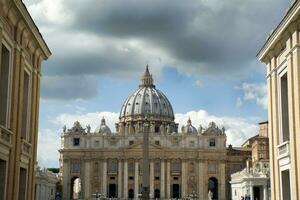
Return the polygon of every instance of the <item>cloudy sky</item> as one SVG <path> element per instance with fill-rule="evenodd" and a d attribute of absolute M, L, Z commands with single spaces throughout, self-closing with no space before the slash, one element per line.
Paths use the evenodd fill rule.
<path fill-rule="evenodd" d="M 23 0 L 53 53 L 49 60 L 43 63 L 42 90 L 38 155 L 40 166 L 58 167 L 58 152 L 61 128 L 65 124 L 70 128 L 75 120 L 79 120 L 85 126 L 89 124 L 95 129 L 103 115 L 113 131 L 118 115 L 124 99 L 137 88 L 139 78 L 143 72 L 146 64 L 150 65 L 150 70 L 154 77 L 156 86 L 166 94 L 173 106 L 177 122 L 182 126 L 190 116 L 195 126 L 206 126 L 211 120 L 227 129 L 227 143 L 239 146 L 246 138 L 257 134 L 257 122 L 267 120 L 265 74 L 265 69 L 255 56 L 270 32 L 280 20 L 291 2 L 286 0 L 192 0 L 186 1 L 176 0 Z"/>

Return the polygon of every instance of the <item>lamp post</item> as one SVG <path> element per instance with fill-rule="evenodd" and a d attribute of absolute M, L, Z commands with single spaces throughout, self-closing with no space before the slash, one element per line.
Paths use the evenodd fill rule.
<path fill-rule="evenodd" d="M 150 186 L 149 179 L 149 122 L 146 116 L 144 121 L 143 128 L 143 158 L 142 167 L 143 169 L 142 174 L 143 172 L 142 181 L 142 199 L 144 200 L 148 200 L 149 198 L 149 184 Z"/>

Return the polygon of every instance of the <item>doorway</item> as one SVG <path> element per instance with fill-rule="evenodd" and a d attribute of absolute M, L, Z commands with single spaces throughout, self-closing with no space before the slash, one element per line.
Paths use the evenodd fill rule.
<path fill-rule="evenodd" d="M 172 198 L 180 198 L 180 188 L 179 184 L 173 184 L 172 187 Z"/>
<path fill-rule="evenodd" d="M 213 199 L 214 200 L 218 199 L 218 182 L 217 178 L 213 177 L 211 177 L 210 179 L 209 177 L 208 184 L 208 190 L 210 190 L 212 192 L 213 196 L 212 200 Z"/>
<path fill-rule="evenodd" d="M 128 193 L 128 197 L 129 199 L 133 199 L 134 197 L 134 190 L 133 189 L 129 189 Z"/>
<path fill-rule="evenodd" d="M 159 189 L 155 189 L 154 194 L 154 198 L 156 199 L 160 199 L 160 190 Z"/>
<path fill-rule="evenodd" d="M 254 186 L 253 189 L 254 196 L 254 200 L 262 200 L 261 197 L 261 192 L 260 187 L 256 186 Z"/>
<path fill-rule="evenodd" d="M 117 188 L 116 184 L 109 184 L 109 188 L 108 197 L 111 198 L 116 198 L 117 196 Z"/>
<path fill-rule="evenodd" d="M 71 180 L 71 185 L 69 186 L 71 186 L 70 190 L 71 188 L 70 193 L 71 191 L 70 197 L 71 195 L 71 200 L 75 200 L 80 199 L 81 195 L 81 181 L 79 177 L 73 177 Z"/>

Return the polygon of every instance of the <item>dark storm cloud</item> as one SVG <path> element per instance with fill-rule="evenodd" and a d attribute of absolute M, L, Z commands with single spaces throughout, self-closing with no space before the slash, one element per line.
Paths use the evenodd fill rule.
<path fill-rule="evenodd" d="M 135 77 L 141 72 L 144 65 L 149 63 L 155 72 L 159 72 L 163 66 L 170 66 L 175 67 L 181 72 L 188 74 L 197 74 L 213 76 L 223 76 L 227 78 L 234 78 L 245 75 L 252 70 L 256 52 L 260 48 L 268 33 L 279 21 L 290 2 L 281 0 L 191 0 L 187 1 L 177 0 L 154 0 L 150 1 L 140 0 L 57 0 L 55 5 L 60 9 L 57 15 L 63 15 L 53 19 L 55 13 L 39 11 L 33 14 L 39 25 L 45 29 L 44 34 L 53 54 L 49 61 L 45 65 L 44 74 L 48 76 L 60 76 L 62 80 L 64 75 L 75 79 L 80 75 L 92 75 L 99 76 L 104 75 L 112 77 Z M 43 92 L 43 98 L 65 97 L 64 92 L 57 92 L 48 88 L 52 92 Z M 41 9 L 53 4 L 52 0 L 39 0 L 35 5 L 41 5 Z M 76 85 L 63 85 L 64 90 L 70 89 L 74 91 Z M 91 97 L 87 94 L 82 94 L 82 98 Z"/>
<path fill-rule="evenodd" d="M 159 0 L 149 1 L 138 1 L 134 0 L 126 1 L 105 1 L 89 0 L 83 5 L 74 7 L 76 13 L 73 28 L 92 32 L 98 35 L 105 35 L 110 37 L 123 38 L 138 38 L 156 46 L 171 54 L 172 57 L 178 60 L 194 64 L 195 69 L 202 63 L 206 64 L 207 71 L 216 71 L 208 68 L 216 68 L 221 71 L 225 70 L 229 71 L 244 67 L 237 63 L 244 65 L 251 60 L 253 60 L 256 52 L 266 37 L 266 33 L 278 22 L 283 13 L 282 10 L 287 8 L 287 1 L 273 0 L 261 0 L 243 1 L 239 0 L 221 1 L 216 1 L 212 0 L 208 1 L 163 1 Z M 66 1 L 66 5 L 71 8 L 73 1 Z M 223 63 L 223 70 L 219 65 Z"/>
<path fill-rule="evenodd" d="M 98 92 L 97 91 L 97 82 L 95 78 L 94 77 L 78 76 L 46 76 L 42 78 L 42 92 L 41 94 L 43 99 L 63 100 L 80 99 L 89 99 L 97 96 Z"/>

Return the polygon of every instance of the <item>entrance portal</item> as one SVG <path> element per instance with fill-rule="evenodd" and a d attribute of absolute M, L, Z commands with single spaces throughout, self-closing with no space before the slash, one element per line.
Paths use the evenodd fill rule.
<path fill-rule="evenodd" d="M 215 177 L 211 177 L 210 179 L 209 177 L 208 184 L 208 191 L 209 189 L 212 193 L 213 194 L 213 198 L 211 199 L 218 199 L 218 181 Z"/>
<path fill-rule="evenodd" d="M 254 200 L 263 200 L 259 197 L 261 197 L 260 187 L 253 187 L 254 196 Z"/>
<path fill-rule="evenodd" d="M 117 188 L 116 184 L 109 184 L 109 188 L 108 195 L 109 198 L 117 198 Z"/>
<path fill-rule="evenodd" d="M 128 193 L 128 197 L 129 199 L 133 199 L 134 197 L 134 190 L 133 189 L 129 189 Z"/>
<path fill-rule="evenodd" d="M 72 200 L 75 200 L 80 199 L 81 193 L 81 181 L 79 177 L 73 177 L 71 180 L 71 186 L 70 190 L 71 194 L 70 195 Z"/>
<path fill-rule="evenodd" d="M 154 197 L 155 199 L 159 199 L 160 197 L 160 190 L 159 189 L 155 189 L 154 193 Z"/>
<path fill-rule="evenodd" d="M 173 184 L 172 187 L 172 198 L 180 198 L 180 188 L 179 184 Z"/>

